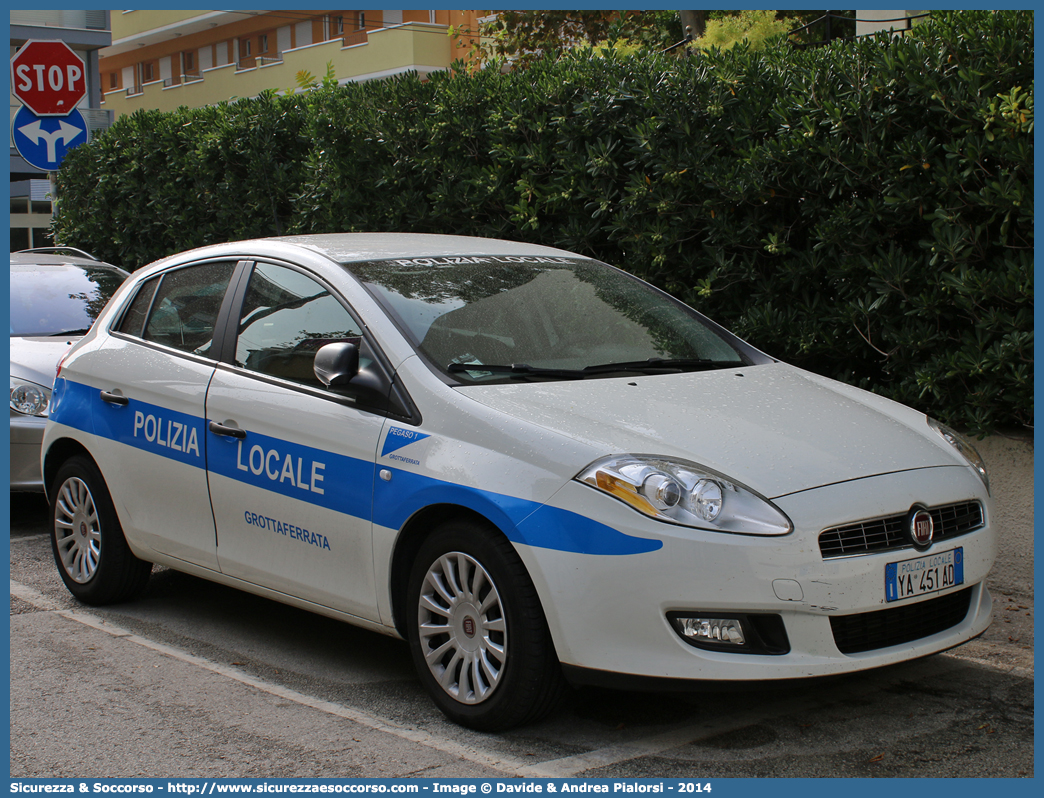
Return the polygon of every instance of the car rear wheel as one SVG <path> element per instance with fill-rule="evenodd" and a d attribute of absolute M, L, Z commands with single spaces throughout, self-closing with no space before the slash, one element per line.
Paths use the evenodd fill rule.
<path fill-rule="evenodd" d="M 59 470 L 51 489 L 52 549 L 60 575 L 70 592 L 82 602 L 95 605 L 114 603 L 127 600 L 143 589 L 151 572 L 152 565 L 137 558 L 130 551 L 104 481 L 95 464 L 86 457 L 70 458 Z"/>
<path fill-rule="evenodd" d="M 414 662 L 422 682 L 445 716 L 458 723 L 478 730 L 497 731 L 536 721 L 550 712 L 562 696 L 565 684 L 540 603 L 526 569 L 509 542 L 496 529 L 463 520 L 440 525 L 420 548 L 411 573 L 408 592 L 408 635 Z"/>

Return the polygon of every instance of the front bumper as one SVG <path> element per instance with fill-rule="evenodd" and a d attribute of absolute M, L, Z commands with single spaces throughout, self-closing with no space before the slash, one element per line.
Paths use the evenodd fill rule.
<path fill-rule="evenodd" d="M 23 415 L 10 411 L 10 491 L 43 491 L 41 463 L 41 448 L 46 422 L 45 418 Z"/>
<path fill-rule="evenodd" d="M 779 537 L 756 537 L 698 530 L 653 521 L 599 491 L 575 482 L 564 487 L 549 504 L 587 517 L 626 534 L 663 543 L 655 552 L 614 556 L 579 554 L 523 545 L 517 546 L 539 592 L 560 660 L 567 666 L 639 677 L 732 681 L 797 678 L 850 672 L 895 663 L 942 651 L 980 635 L 990 623 L 991 600 L 984 581 L 997 554 L 991 501 L 971 468 L 940 467 L 877 476 L 791 494 L 774 501 L 794 521 L 794 533 Z M 910 547 L 871 554 L 824 559 L 818 544 L 819 533 L 832 527 L 907 511 L 916 502 L 932 507 L 967 501 L 981 501 L 984 525 L 977 530 L 933 545 L 924 555 L 962 548 L 965 581 L 958 587 L 895 602 L 885 602 L 885 565 L 923 555 Z M 773 655 L 703 650 L 684 642 L 667 619 L 671 611 L 774 614 L 781 617 L 789 643 L 789 652 Z M 831 618 L 846 618 L 837 626 L 848 627 L 865 619 L 908 625 L 910 618 L 931 613 L 939 603 L 954 607 L 952 596 L 962 590 L 968 609 L 946 628 L 897 643 L 887 642 L 864 650 L 843 654 Z M 522 524 L 540 523 L 540 510 Z"/>

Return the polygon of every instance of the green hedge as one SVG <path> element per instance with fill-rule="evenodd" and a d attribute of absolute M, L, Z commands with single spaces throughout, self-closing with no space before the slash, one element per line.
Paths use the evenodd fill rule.
<path fill-rule="evenodd" d="M 1033 103 L 1033 12 L 957 12 L 918 27 L 904 39 L 877 38 L 799 51 L 783 45 L 752 53 L 739 47 L 680 60 L 666 57 L 617 58 L 578 53 L 507 75 L 491 68 L 473 75 L 440 73 L 424 84 L 411 77 L 236 102 L 214 108 L 126 116 L 90 144 L 71 151 L 60 173 L 56 238 L 132 268 L 174 251 L 217 241 L 285 233 L 371 230 L 455 233 L 526 240 L 576 250 L 622 266 L 699 308 L 774 356 L 908 403 L 977 434 L 1032 423 Z"/>

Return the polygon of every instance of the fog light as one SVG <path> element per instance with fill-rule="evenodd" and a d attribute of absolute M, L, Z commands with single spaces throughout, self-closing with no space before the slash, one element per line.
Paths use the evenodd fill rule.
<path fill-rule="evenodd" d="M 691 610 L 671 611 L 665 615 L 675 631 L 684 642 L 696 648 L 717 652 L 731 652 L 747 655 L 783 655 L 789 653 L 790 645 L 782 617 L 777 614 Z"/>
<path fill-rule="evenodd" d="M 737 619 L 723 618 L 683 617 L 677 617 L 674 622 L 682 636 L 694 642 L 714 643 L 741 646 L 745 645 L 746 641 L 741 622 Z"/>

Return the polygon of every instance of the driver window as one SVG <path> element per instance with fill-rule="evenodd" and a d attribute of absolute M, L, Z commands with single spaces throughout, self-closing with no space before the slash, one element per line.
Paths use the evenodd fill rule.
<path fill-rule="evenodd" d="M 325 344 L 339 342 L 361 343 L 361 329 L 341 303 L 321 285 L 309 277 L 292 269 L 274 264 L 258 263 L 253 270 L 239 321 L 235 365 L 255 372 L 321 389 L 326 388 L 315 375 L 313 365 L 315 353 Z"/>

